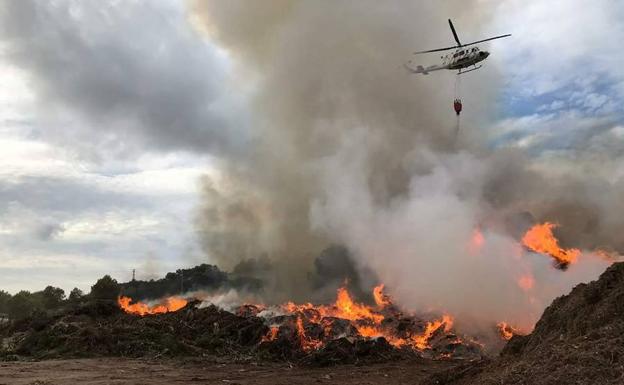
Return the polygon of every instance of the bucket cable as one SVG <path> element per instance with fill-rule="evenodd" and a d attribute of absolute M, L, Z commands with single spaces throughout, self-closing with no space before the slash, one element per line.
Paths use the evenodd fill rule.
<path fill-rule="evenodd" d="M 456 113 L 456 124 L 455 129 L 454 138 L 456 141 L 460 130 L 460 114 L 462 109 L 461 92 L 461 76 L 458 74 L 455 81 L 455 90 L 454 109 Z"/>

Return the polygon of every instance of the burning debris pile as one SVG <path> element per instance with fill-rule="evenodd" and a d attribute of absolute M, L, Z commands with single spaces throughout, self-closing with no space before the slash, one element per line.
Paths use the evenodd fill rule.
<path fill-rule="evenodd" d="M 304 357 L 308 361 L 319 363 L 351 362 L 363 355 L 386 357 L 399 352 L 419 355 L 430 358 L 451 358 L 472 359 L 482 357 L 482 344 L 459 335 L 453 331 L 453 318 L 447 315 L 428 321 L 401 312 L 383 292 L 383 285 L 378 285 L 373 292 L 376 306 L 369 306 L 355 301 L 345 287 L 338 289 L 336 301 L 331 305 L 297 304 L 290 302 L 277 306 L 267 306 L 259 304 L 244 304 L 232 310 L 238 318 L 263 320 L 264 330 L 256 345 L 257 350 L 273 357 L 287 359 Z M 126 313 L 142 316 L 173 312 L 188 305 L 187 301 L 179 297 L 169 297 L 151 307 L 144 303 L 132 303 L 129 297 L 119 297 L 118 304 Z M 197 307 L 200 312 L 210 300 L 205 298 Z"/>
<path fill-rule="evenodd" d="M 335 348 L 341 345 L 344 347 L 369 345 L 382 350 L 399 350 L 416 353 L 429 358 L 453 358 L 472 359 L 482 356 L 482 345 L 474 341 L 459 335 L 453 331 L 453 318 L 448 315 L 443 315 L 435 319 L 427 321 L 413 315 L 406 315 L 393 305 L 389 297 L 383 293 L 383 284 L 376 287 L 373 293 L 376 305 L 370 306 L 355 302 L 345 287 L 338 289 L 336 302 L 331 305 L 296 304 L 289 302 L 277 308 L 266 307 L 255 305 L 245 305 L 237 313 L 252 314 L 262 317 L 270 328 L 263 340 L 269 350 L 275 351 L 286 345 L 293 345 L 298 350 L 309 353 Z"/>
<path fill-rule="evenodd" d="M 531 334 L 524 336 L 515 336 L 511 338 L 498 359 L 489 364 L 475 366 L 460 373 L 453 371 L 435 376 L 426 383 L 445 384 L 533 384 L 538 385 L 571 383 L 578 384 L 622 384 L 624 380 L 624 263 L 615 263 L 605 271 L 597 281 L 575 287 L 570 294 L 558 298 L 547 308 Z"/>
<path fill-rule="evenodd" d="M 237 357 L 258 357 L 270 359 L 298 360 L 307 363 L 321 365 L 417 356 L 439 359 L 473 359 L 482 357 L 482 345 L 453 331 L 453 319 L 447 315 L 428 321 L 401 312 L 383 292 L 383 285 L 374 289 L 376 305 L 370 306 L 355 302 L 345 288 L 339 289 L 337 301 L 331 305 L 320 305 L 288 303 L 280 306 L 269 306 L 245 304 L 230 312 L 203 301 L 172 297 L 151 305 L 139 302 L 135 303 L 128 297 L 120 297 L 116 303 L 105 301 L 90 302 L 54 316 L 36 315 L 12 324 L 1 331 L 3 342 L 1 353 L 4 358 L 23 356 L 41 358 L 109 356 L 138 357 L 200 355 L 216 354 Z"/>

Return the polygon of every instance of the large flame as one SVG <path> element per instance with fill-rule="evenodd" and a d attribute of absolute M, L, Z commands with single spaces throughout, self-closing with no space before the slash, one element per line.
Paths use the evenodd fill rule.
<path fill-rule="evenodd" d="M 369 319 L 376 323 L 380 323 L 384 319 L 383 315 L 375 313 L 371 308 L 365 305 L 359 304 L 353 301 L 347 289 L 345 287 L 338 289 L 335 307 L 337 311 L 334 314 L 335 317 L 342 318 L 354 321 L 364 319 Z"/>
<path fill-rule="evenodd" d="M 515 328 L 506 322 L 502 321 L 504 322 L 499 322 L 497 325 L 500 336 L 505 340 L 509 340 L 515 335 L 524 335 L 516 328 Z"/>
<path fill-rule="evenodd" d="M 355 302 L 346 287 L 338 288 L 336 302 L 332 305 L 314 305 L 310 303 L 298 304 L 291 302 L 282 305 L 282 309 L 289 314 L 296 315 L 296 327 L 298 338 L 303 349 L 308 350 L 317 349 L 322 346 L 322 341 L 314 339 L 306 335 L 304 326 L 303 317 L 310 323 L 320 324 L 323 328 L 325 337 L 331 333 L 333 318 L 338 318 L 351 321 L 351 325 L 355 328 L 360 336 L 370 338 L 383 337 L 392 345 L 396 347 L 407 346 L 419 350 L 423 350 L 430 347 L 430 342 L 439 330 L 450 331 L 453 324 L 453 318 L 449 315 L 444 315 L 440 318 L 426 323 L 422 333 L 398 336 L 395 330 L 385 327 L 383 323 L 385 319 L 384 309 L 392 303 L 389 296 L 383 293 L 384 285 L 380 284 L 373 289 L 373 295 L 378 309 L 364 304 Z M 271 341 L 277 338 L 279 329 L 272 327 L 262 341 Z"/>
<path fill-rule="evenodd" d="M 559 265 L 563 267 L 575 262 L 581 253 L 579 249 L 564 249 L 560 247 L 558 241 L 553 234 L 552 230 L 558 226 L 549 222 L 544 222 L 546 223 L 536 225 L 527 231 L 522 240 L 523 245 L 533 251 L 540 253 L 549 255 L 556 260 Z"/>
<path fill-rule="evenodd" d="M 176 311 L 186 306 L 187 300 L 180 297 L 169 297 L 162 300 L 159 304 L 152 306 L 142 302 L 131 303 L 132 299 L 130 297 L 120 296 L 118 299 L 118 303 L 121 309 L 128 313 L 143 316 L 153 314 L 158 314 Z"/>
<path fill-rule="evenodd" d="M 369 306 L 357 303 L 353 300 L 346 287 L 340 287 L 337 292 L 337 298 L 334 304 L 329 306 L 323 305 L 314 305 L 310 303 L 296 304 L 292 302 L 288 302 L 281 307 L 288 313 L 305 313 L 311 321 L 318 323 L 324 317 L 333 317 L 345 319 L 352 321 L 363 320 L 370 320 L 376 323 L 383 321 L 384 316 L 376 312 Z M 383 296 L 380 290 L 378 295 Z"/>

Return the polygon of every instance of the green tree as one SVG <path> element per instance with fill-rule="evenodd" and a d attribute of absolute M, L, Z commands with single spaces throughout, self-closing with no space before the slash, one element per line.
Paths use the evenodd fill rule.
<path fill-rule="evenodd" d="M 83 291 L 78 288 L 73 288 L 75 289 L 72 289 L 68 297 L 68 300 L 73 303 L 79 302 L 84 296 L 84 295 Z"/>
<path fill-rule="evenodd" d="M 8 311 L 9 317 L 13 319 L 17 319 L 24 318 L 30 315 L 37 307 L 37 302 L 34 297 L 30 292 L 26 291 L 20 291 L 11 298 L 8 302 Z"/>
<path fill-rule="evenodd" d="M 116 280 L 112 278 L 108 275 L 106 275 L 99 279 L 91 288 L 90 297 L 97 299 L 107 299 L 116 300 L 120 292 L 120 286 Z"/>
<path fill-rule="evenodd" d="M 44 308 L 49 310 L 58 308 L 62 303 L 65 298 L 65 293 L 63 289 L 51 286 L 47 286 L 42 292 L 42 300 Z"/>
<path fill-rule="evenodd" d="M 5 291 L 0 290 L 0 313 L 8 313 L 8 303 L 12 296 L 7 292 Z"/>

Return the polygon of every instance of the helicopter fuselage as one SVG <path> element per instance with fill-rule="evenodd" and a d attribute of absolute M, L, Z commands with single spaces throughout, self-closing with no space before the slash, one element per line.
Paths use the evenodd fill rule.
<path fill-rule="evenodd" d="M 452 70 L 460 70 L 474 65 L 486 59 L 490 54 L 486 51 L 482 51 L 477 47 L 463 47 L 458 49 L 453 53 L 441 57 L 443 61 L 442 66 Z"/>
<path fill-rule="evenodd" d="M 441 64 L 435 64 L 427 67 L 417 66 L 417 68 L 413 68 L 406 64 L 404 66 L 410 73 L 423 74 L 427 75 L 431 72 L 441 70 L 457 70 L 460 74 L 478 69 L 479 69 L 476 64 L 483 61 L 489 57 L 490 53 L 486 51 L 482 51 L 477 47 L 461 47 L 456 49 L 453 53 L 441 56 L 442 62 Z M 474 68 L 467 71 L 462 71 L 463 69 L 474 66 Z"/>

